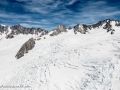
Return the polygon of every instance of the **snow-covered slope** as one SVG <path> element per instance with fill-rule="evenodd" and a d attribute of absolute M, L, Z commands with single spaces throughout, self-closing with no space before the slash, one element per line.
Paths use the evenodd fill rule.
<path fill-rule="evenodd" d="M 104 29 L 102 27 L 89 30 L 89 33 L 83 34 L 79 33 L 75 34 L 73 29 L 69 30 L 66 31 L 68 32 L 63 32 L 54 37 L 49 36 L 49 34 L 44 36 L 45 37 L 41 37 L 41 40 L 37 41 L 34 48 L 22 58 L 18 59 L 15 58 L 15 55 L 23 43 L 29 39 L 30 38 L 35 36 L 31 35 L 19 35 L 12 39 L 2 39 L 0 42 L 0 90 L 120 90 L 120 27 L 116 27 L 113 22 L 113 26 L 111 27 L 115 29 L 115 33 L 111 35 L 111 34 Z M 43 38 L 46 37 L 46 39 Z"/>

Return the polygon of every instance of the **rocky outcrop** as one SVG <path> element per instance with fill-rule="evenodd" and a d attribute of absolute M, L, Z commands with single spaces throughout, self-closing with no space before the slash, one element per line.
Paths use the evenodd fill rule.
<path fill-rule="evenodd" d="M 107 19 L 106 20 L 100 21 L 98 23 L 90 25 L 80 24 L 76 24 L 78 25 L 74 26 L 74 32 L 76 35 L 78 31 L 79 32 L 82 34 L 86 34 L 88 31 L 89 30 L 101 27 L 103 24 L 108 23 L 106 22 L 111 20 Z"/>
<path fill-rule="evenodd" d="M 115 31 L 112 27 L 111 22 L 114 21 L 115 22 L 115 26 L 119 27 L 120 25 L 120 21 L 116 20 L 106 19 L 107 20 L 99 21 L 98 23 L 90 25 L 80 24 L 76 24 L 78 25 L 74 26 L 74 32 L 76 35 L 78 31 L 79 32 L 82 34 L 87 34 L 85 33 L 89 32 L 89 30 L 97 28 L 100 28 L 102 25 L 104 30 L 105 28 L 106 31 L 112 33 L 110 34 L 114 34 Z"/>
<path fill-rule="evenodd" d="M 16 35 L 21 34 L 34 34 L 38 35 L 40 33 L 43 35 L 44 32 L 44 35 L 48 33 L 48 31 L 40 28 L 35 28 L 31 27 L 33 28 L 28 28 L 24 27 L 19 24 L 17 25 L 13 25 L 15 26 L 10 27 L 12 31 L 11 33 Z"/>
<path fill-rule="evenodd" d="M 24 56 L 25 53 L 29 53 L 27 52 L 32 49 L 35 45 L 35 40 L 32 38 L 31 38 L 26 42 L 25 42 L 17 53 L 15 57 L 18 59 Z"/>
<path fill-rule="evenodd" d="M 52 34 L 49 35 L 52 36 L 56 36 L 61 33 L 63 32 L 67 32 L 67 28 L 63 25 L 59 25 L 56 29 L 54 29 Z"/>
<path fill-rule="evenodd" d="M 6 39 L 10 39 L 14 38 L 14 35 L 10 33 L 11 34 L 6 35 Z"/>
<path fill-rule="evenodd" d="M 40 38 L 41 37 L 48 34 L 48 31 L 44 30 L 41 32 Z"/>
<path fill-rule="evenodd" d="M 8 26 L 2 25 L 0 25 L 0 34 L 4 34 L 3 33 L 7 34 L 8 30 Z"/>
<path fill-rule="evenodd" d="M 48 31 L 44 29 L 38 28 L 28 28 L 21 26 L 23 25 L 18 24 L 18 25 L 11 26 L 11 27 L 3 25 L 0 25 L 0 35 L 5 34 L 6 34 L 6 38 L 9 39 L 13 38 L 15 35 L 24 34 L 25 35 L 29 34 L 33 34 L 41 36 L 48 34 Z"/>
<path fill-rule="evenodd" d="M 115 26 L 120 26 L 120 21 L 119 20 L 115 20 Z"/>
<path fill-rule="evenodd" d="M 79 32 L 82 34 L 86 34 L 88 26 L 84 24 L 76 24 L 78 25 L 74 26 L 74 32 L 76 35 L 78 31 Z"/>
<path fill-rule="evenodd" d="M 68 32 L 66 30 L 67 28 L 63 25 L 59 25 L 56 30 L 58 33 L 64 32 Z"/>
<path fill-rule="evenodd" d="M 104 27 L 102 28 L 107 30 L 107 32 L 111 32 L 109 33 L 114 34 L 115 31 L 112 27 L 111 23 L 112 21 L 111 20 L 107 20 L 107 21 Z M 115 21 L 115 26 L 120 26 L 119 25 L 119 21 Z M 116 25 L 116 24 L 117 24 L 118 25 Z"/>
<path fill-rule="evenodd" d="M 112 28 L 111 34 L 114 34 L 115 30 L 113 29 Z"/>
<path fill-rule="evenodd" d="M 112 24 L 111 26 L 110 21 L 109 21 L 107 22 L 106 23 L 104 27 L 102 28 L 107 30 L 107 32 L 108 32 L 112 30 Z"/>

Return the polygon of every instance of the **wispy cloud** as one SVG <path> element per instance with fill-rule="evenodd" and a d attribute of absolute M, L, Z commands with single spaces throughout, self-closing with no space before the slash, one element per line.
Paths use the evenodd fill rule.
<path fill-rule="evenodd" d="M 80 8 L 77 8 L 78 10 L 79 11 L 75 13 L 73 17 L 74 18 L 70 18 L 69 17 L 70 21 L 74 21 L 69 23 L 72 25 L 74 25 L 74 23 L 91 24 L 98 22 L 100 20 L 106 19 L 110 18 L 111 20 L 111 18 L 116 19 L 115 17 L 118 15 L 120 15 L 120 12 L 118 8 L 114 6 L 110 6 L 106 1 L 96 1 L 92 2 L 94 1 L 90 1 L 88 2 L 83 4 L 78 7 Z"/>
<path fill-rule="evenodd" d="M 31 18 L 31 16 L 25 15 L 22 16 L 22 15 L 15 14 L 9 13 L 10 14 L 6 13 L 0 13 L 0 18 L 5 18 L 18 19 L 27 19 Z"/>
<path fill-rule="evenodd" d="M 0 0 L 0 4 L 4 5 L 8 5 L 9 4 L 6 0 L 2 0 L 1 2 Z"/>
<path fill-rule="evenodd" d="M 59 24 L 63 24 L 67 26 L 73 26 L 78 23 L 85 24 L 92 24 L 104 19 L 110 18 L 115 19 L 119 19 L 120 12 L 120 8 L 118 3 L 111 5 L 113 2 L 112 3 L 108 0 L 104 1 L 98 0 L 97 1 L 93 0 L 3 0 L 5 1 L 0 1 L 0 23 L 11 25 L 20 23 L 21 24 L 28 27 L 41 27 L 50 30 L 54 29 Z"/>
<path fill-rule="evenodd" d="M 24 6 L 26 10 L 29 10 L 31 12 L 43 14 L 47 14 L 51 12 L 53 10 L 57 8 L 58 8 L 58 7 L 62 2 L 58 0 L 59 1 L 51 0 L 38 0 L 40 1 L 36 0 L 32 0 L 32 1 L 28 3 L 28 4 Z"/>
<path fill-rule="evenodd" d="M 120 14 L 119 8 L 118 10 L 117 8 L 113 6 L 109 6 L 106 1 L 101 1 L 91 2 L 91 1 L 87 3 L 85 7 L 82 8 L 80 13 L 78 14 L 83 18 L 88 18 L 88 20 L 90 20 L 94 21 L 106 18 L 110 18 L 115 17 L 115 16 Z"/>
<path fill-rule="evenodd" d="M 69 1 L 64 4 L 69 5 L 71 5 L 75 3 L 75 2 L 79 0 L 67 0 Z"/>

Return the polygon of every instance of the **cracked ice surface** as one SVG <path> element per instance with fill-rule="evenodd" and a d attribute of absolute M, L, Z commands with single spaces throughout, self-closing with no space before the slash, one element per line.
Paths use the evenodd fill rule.
<path fill-rule="evenodd" d="M 20 43 L 8 41 L 12 43 L 11 47 L 17 47 L 16 48 L 13 53 L 13 54 L 6 54 L 6 57 L 4 62 L 1 61 L 1 63 L 5 63 L 5 66 L 1 66 L 0 68 L 4 70 L 0 70 L 1 76 L 0 81 L 0 85 L 9 86 L 18 86 L 22 85 L 26 86 L 30 86 L 30 88 L 0 88 L 0 90 L 120 90 L 120 38 L 119 36 L 120 32 L 116 32 L 113 36 L 105 32 L 96 33 L 84 35 L 79 34 L 75 35 L 71 34 L 71 31 L 68 32 L 55 37 L 48 37 L 44 40 L 36 41 L 36 43 L 35 48 L 34 48 L 27 54 L 22 58 L 18 60 L 10 58 L 8 57 L 12 57 L 17 50 L 19 49 L 16 45 L 16 44 L 20 46 L 26 39 L 27 38 L 19 40 Z M 12 51 L 10 47 L 6 46 L 8 44 L 6 40 L 6 44 L 5 42 L 3 49 L 2 47 L 0 53 L 4 53 L 4 51 L 8 49 Z M 13 40 L 13 41 L 17 39 L 18 38 L 14 39 Z"/>

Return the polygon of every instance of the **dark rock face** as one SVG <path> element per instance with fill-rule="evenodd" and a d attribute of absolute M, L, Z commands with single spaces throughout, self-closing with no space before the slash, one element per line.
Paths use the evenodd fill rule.
<path fill-rule="evenodd" d="M 39 35 L 37 34 L 41 33 L 40 36 L 42 36 L 48 34 L 48 31 L 40 28 L 28 28 L 24 27 L 19 24 L 17 25 L 15 25 L 10 27 L 11 31 L 8 31 L 8 26 L 4 26 L 0 25 L 0 34 L 6 33 L 4 34 L 6 34 L 6 38 L 9 39 L 14 37 L 14 35 L 23 34 L 25 35 L 30 34 L 34 34 Z"/>
<path fill-rule="evenodd" d="M 103 24 L 107 22 L 107 20 L 102 20 L 104 21 L 99 21 L 98 23 L 90 25 L 80 24 L 76 24 L 78 25 L 74 26 L 74 32 L 76 35 L 78 31 L 79 32 L 82 34 L 85 34 L 89 31 L 87 30 L 91 30 L 93 27 L 93 29 L 101 27 Z"/>
<path fill-rule="evenodd" d="M 24 27 L 19 24 L 17 25 L 13 25 L 15 26 L 10 27 L 12 31 L 12 34 L 18 35 L 19 34 L 34 34 L 38 35 L 40 33 L 44 33 L 44 35 L 48 33 L 49 32 L 45 30 L 40 28 L 28 28 Z"/>
<path fill-rule="evenodd" d="M 84 24 L 80 25 L 81 24 L 76 24 L 78 25 L 74 26 L 74 32 L 76 35 L 78 31 L 79 32 L 82 34 L 86 34 L 88 26 Z"/>
<path fill-rule="evenodd" d="M 112 28 L 111 34 L 114 34 L 115 30 L 113 29 Z"/>
<path fill-rule="evenodd" d="M 111 26 L 110 21 L 109 21 L 107 22 L 106 23 L 104 27 L 102 28 L 107 30 L 107 32 L 108 32 L 112 30 L 112 24 Z"/>
<path fill-rule="evenodd" d="M 79 32 L 82 34 L 85 34 L 89 31 L 87 30 L 91 30 L 93 28 L 98 28 L 104 24 L 104 21 L 99 21 L 98 23 L 91 25 L 79 24 L 78 23 L 75 27 L 74 25 L 74 32 L 76 35 L 78 31 Z"/>
<path fill-rule="evenodd" d="M 101 27 L 101 26 L 109 21 L 112 21 L 109 19 L 105 19 L 107 20 L 99 21 L 98 23 L 90 25 L 91 28 L 97 28 Z"/>
<path fill-rule="evenodd" d="M 120 21 L 117 20 L 106 19 L 106 20 L 100 21 L 98 23 L 95 24 L 92 24 L 92 25 L 85 25 L 85 24 L 81 24 L 82 25 L 78 24 L 76 26 L 74 26 L 74 33 L 77 34 L 77 32 L 80 32 L 81 34 L 86 34 L 86 32 L 88 32 L 88 30 L 91 30 L 92 28 L 95 29 L 95 28 L 98 28 L 100 27 L 103 26 L 103 29 L 107 30 L 107 32 L 111 32 L 111 34 L 114 34 L 115 31 L 114 29 L 112 29 L 112 26 L 111 23 L 112 21 L 115 21 L 115 26 L 120 26 Z M 105 25 L 104 24 L 105 24 Z M 104 25 L 104 26 L 103 25 Z"/>
<path fill-rule="evenodd" d="M 25 42 L 17 53 L 15 57 L 18 59 L 24 56 L 25 53 L 29 53 L 27 52 L 32 49 L 35 45 L 35 40 L 32 38 L 31 38 L 26 42 Z"/>
<path fill-rule="evenodd" d="M 8 26 L 4 26 L 0 25 L 0 34 L 4 33 L 7 34 L 8 32 Z"/>
<path fill-rule="evenodd" d="M 115 26 L 120 26 L 120 21 L 119 20 L 115 20 Z"/>
<path fill-rule="evenodd" d="M 107 20 L 107 21 L 104 27 L 102 28 L 105 29 L 108 31 L 106 32 L 111 32 L 109 33 L 114 34 L 115 30 L 112 28 L 111 21 L 113 20 Z M 118 21 L 119 22 L 115 21 L 115 25 L 116 27 L 116 22 L 118 27 L 120 22 Z"/>
<path fill-rule="evenodd" d="M 59 34 L 63 32 L 67 32 L 67 28 L 63 25 L 59 25 L 54 31 L 53 29 L 53 33 L 49 35 L 52 36 L 57 36 Z"/>

